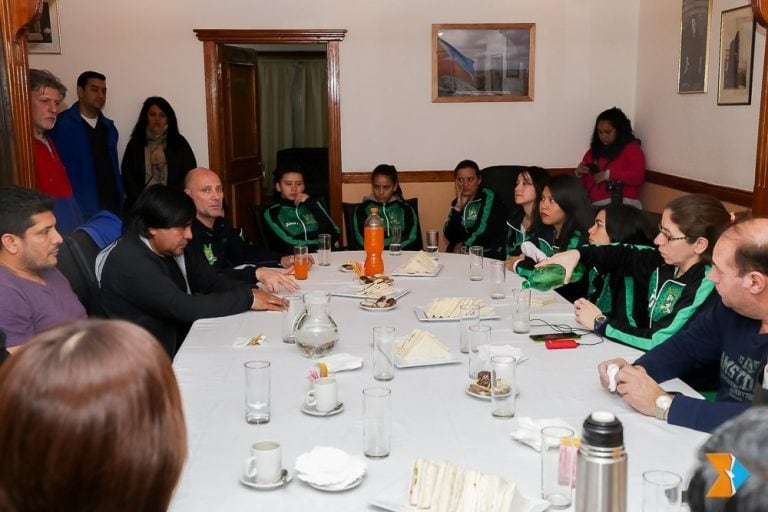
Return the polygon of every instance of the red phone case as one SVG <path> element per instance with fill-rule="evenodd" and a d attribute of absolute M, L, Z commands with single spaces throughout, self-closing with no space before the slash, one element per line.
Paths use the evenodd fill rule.
<path fill-rule="evenodd" d="M 572 349 L 578 347 L 578 343 L 573 339 L 562 339 L 558 340 L 546 340 L 545 343 L 546 348 L 551 350 L 560 349 Z"/>

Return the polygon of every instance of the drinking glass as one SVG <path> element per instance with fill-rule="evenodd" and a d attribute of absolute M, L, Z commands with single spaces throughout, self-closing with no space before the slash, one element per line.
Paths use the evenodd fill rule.
<path fill-rule="evenodd" d="M 530 332 L 530 317 L 531 289 L 517 289 L 512 292 L 513 296 L 512 303 L 514 308 L 513 319 L 513 332 L 518 333 L 526 333 Z"/>
<path fill-rule="evenodd" d="M 680 512 L 682 500 L 682 477 L 670 471 L 656 470 L 652 470 L 643 472 L 643 512 Z"/>
<path fill-rule="evenodd" d="M 363 388 L 364 430 L 364 456 L 371 458 L 383 458 L 388 456 L 390 451 L 391 395 L 391 389 L 380 387 Z"/>
<path fill-rule="evenodd" d="M 465 353 L 469 353 L 469 327 L 475 325 L 479 325 L 479 309 L 476 305 L 470 304 L 462 304 L 459 308 L 459 314 L 460 328 L 459 332 L 460 336 L 459 344 L 460 352 Z"/>
<path fill-rule="evenodd" d="M 398 223 L 392 222 L 390 225 L 390 244 L 389 248 L 390 252 L 390 255 L 394 256 L 401 255 L 402 251 L 402 226 Z"/>
<path fill-rule="evenodd" d="M 541 463 L 541 486 L 542 498 L 550 502 L 552 508 L 562 509 L 570 506 L 572 499 L 572 485 L 577 452 L 574 440 L 574 432 L 571 428 L 553 426 L 542 428 L 541 432 L 542 440 Z"/>
<path fill-rule="evenodd" d="M 331 251 L 332 239 L 330 234 L 318 234 L 318 258 L 320 266 L 330 266 L 330 255 Z"/>
<path fill-rule="evenodd" d="M 516 362 L 515 356 L 502 355 L 491 357 L 491 395 L 492 415 L 497 418 L 505 419 L 514 417 L 515 413 Z"/>
<path fill-rule="evenodd" d="M 439 234 L 438 230 L 431 229 L 427 231 L 427 240 L 425 252 L 434 259 L 436 260 L 440 257 L 438 256 L 439 246 Z"/>
<path fill-rule="evenodd" d="M 373 328 L 373 375 L 375 380 L 380 381 L 391 381 L 394 377 L 395 332 L 395 327 L 382 326 Z"/>
<path fill-rule="evenodd" d="M 294 275 L 296 280 L 304 280 L 308 279 L 309 263 L 308 247 L 305 245 L 294 246 Z"/>
<path fill-rule="evenodd" d="M 482 370 L 482 362 L 479 357 L 479 346 L 484 345 L 489 345 L 491 340 L 491 327 L 484 325 L 474 325 L 469 327 L 469 342 L 468 365 L 469 378 L 476 379 L 480 370 Z"/>
<path fill-rule="evenodd" d="M 490 263 L 491 267 L 490 288 L 490 294 L 492 299 L 501 299 L 505 298 L 505 289 L 506 265 L 504 261 L 492 260 Z"/>
<path fill-rule="evenodd" d="M 470 246 L 469 251 L 470 260 L 469 267 L 469 279 L 472 281 L 479 281 L 483 279 L 483 246 Z"/>
<path fill-rule="evenodd" d="M 287 307 L 282 314 L 282 342 L 292 344 L 296 342 L 295 329 L 296 331 L 296 324 L 299 317 L 304 311 L 304 304 L 303 297 L 299 295 L 291 295 L 283 297 L 287 303 Z"/>
<path fill-rule="evenodd" d="M 245 371 L 245 408 L 246 422 L 254 424 L 267 423 L 270 419 L 270 361 L 249 361 L 244 363 Z"/>

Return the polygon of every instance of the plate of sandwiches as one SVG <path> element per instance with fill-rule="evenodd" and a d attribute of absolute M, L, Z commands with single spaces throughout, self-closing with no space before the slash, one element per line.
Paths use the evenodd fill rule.
<path fill-rule="evenodd" d="M 404 339 L 396 343 L 395 350 L 395 365 L 399 368 L 405 368 L 458 363 L 462 361 L 455 357 L 452 353 L 451 349 L 443 343 L 433 334 L 427 331 L 419 329 L 415 329 Z"/>
<path fill-rule="evenodd" d="M 409 261 L 397 268 L 392 274 L 394 276 L 419 277 L 434 277 L 438 275 L 444 266 L 433 259 L 424 252 L 420 251 L 415 255 Z"/>
<path fill-rule="evenodd" d="M 460 308 L 464 305 L 473 305 L 479 308 L 480 316 L 481 320 L 499 319 L 500 317 L 492 307 L 485 305 L 482 299 L 465 297 L 442 297 L 434 299 L 426 308 L 415 307 L 415 312 L 419 321 L 428 322 L 435 322 L 456 321 L 460 321 Z"/>
<path fill-rule="evenodd" d="M 516 483 L 497 475 L 460 467 L 448 461 L 437 462 L 417 457 L 413 464 L 410 482 L 393 485 L 385 489 L 369 501 L 370 505 L 394 512 L 428 510 L 432 512 L 469 511 L 512 512 L 544 512 L 550 505 L 549 501 L 524 496 Z"/>

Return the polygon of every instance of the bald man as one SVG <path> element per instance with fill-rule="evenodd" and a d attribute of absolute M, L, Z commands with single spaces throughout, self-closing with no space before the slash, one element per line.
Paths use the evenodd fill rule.
<path fill-rule="evenodd" d="M 300 287 L 289 275 L 292 271 L 293 255 L 284 256 L 265 249 L 256 248 L 244 238 L 242 230 L 235 229 L 225 217 L 223 208 L 224 196 L 222 184 L 218 175 L 209 169 L 198 167 L 188 172 L 185 178 L 184 192 L 192 198 L 196 209 L 196 216 L 191 225 L 193 238 L 189 245 L 190 249 L 203 256 L 209 264 L 224 274 L 249 284 L 261 283 L 270 291 L 278 291 L 282 288 L 293 292 Z M 285 268 L 268 268 L 281 266 Z"/>
<path fill-rule="evenodd" d="M 608 389 L 608 366 L 614 364 L 619 367 L 616 390 L 628 404 L 640 412 L 670 423 L 709 432 L 725 421 L 750 408 L 757 376 L 763 372 L 768 351 L 768 219 L 759 218 L 745 221 L 732 226 L 723 233 L 714 248 L 712 266 L 708 276 L 715 284 L 720 299 L 708 311 L 704 311 L 687 327 L 641 357 L 632 366 L 622 358 L 603 362 L 598 367 L 601 383 Z M 715 402 L 666 392 L 657 383 L 709 368 L 715 365 L 719 366 L 719 385 Z"/>

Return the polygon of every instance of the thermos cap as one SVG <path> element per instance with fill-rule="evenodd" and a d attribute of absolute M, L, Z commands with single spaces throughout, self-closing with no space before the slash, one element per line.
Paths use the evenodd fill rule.
<path fill-rule="evenodd" d="M 596 411 L 591 414 L 584 420 L 582 437 L 585 444 L 596 447 L 605 448 L 615 448 L 623 445 L 623 426 L 613 413 L 605 411 Z"/>

